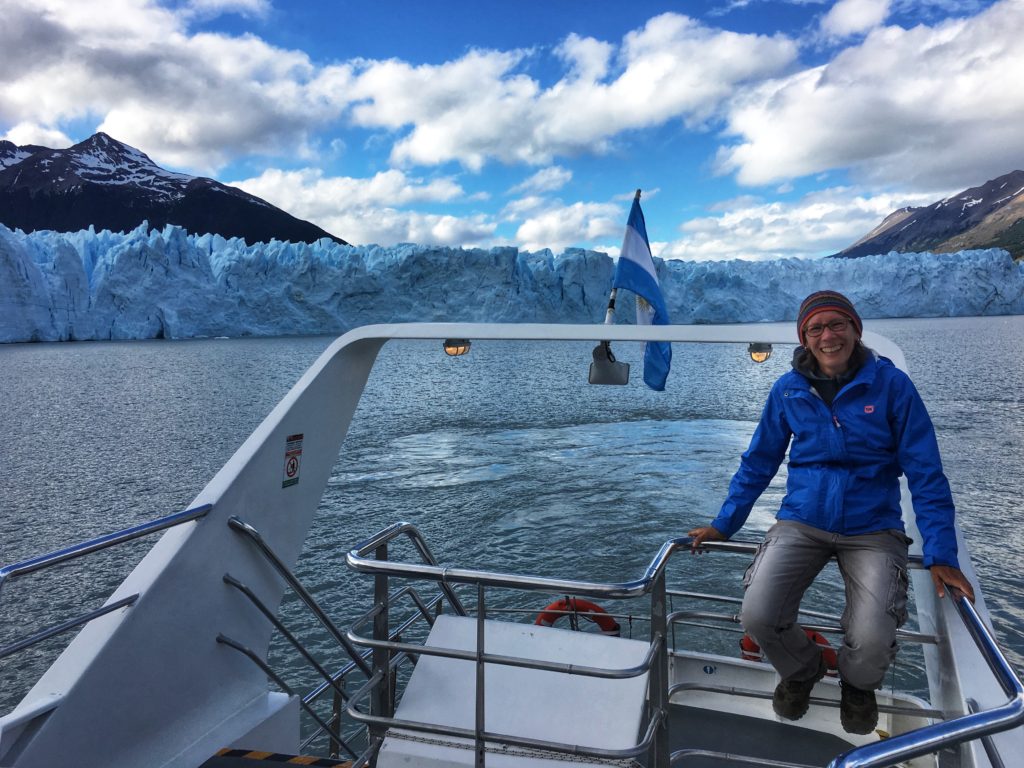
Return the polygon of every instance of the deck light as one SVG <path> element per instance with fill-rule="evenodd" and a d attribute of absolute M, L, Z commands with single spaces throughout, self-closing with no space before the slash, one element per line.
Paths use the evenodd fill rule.
<path fill-rule="evenodd" d="M 758 342 L 749 343 L 748 352 L 752 360 L 757 363 L 764 363 L 769 359 L 772 353 L 772 345 L 768 343 Z"/>
<path fill-rule="evenodd" d="M 469 339 L 446 339 L 444 342 L 444 351 L 449 356 L 461 356 L 466 354 L 470 351 L 471 343 Z"/>

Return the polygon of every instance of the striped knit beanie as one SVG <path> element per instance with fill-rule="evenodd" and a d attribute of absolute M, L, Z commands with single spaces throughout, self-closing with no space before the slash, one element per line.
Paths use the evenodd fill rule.
<path fill-rule="evenodd" d="M 808 322 L 814 315 L 824 311 L 834 311 L 846 315 L 853 323 L 859 337 L 863 332 L 863 325 L 861 319 L 849 299 L 836 291 L 819 291 L 808 296 L 802 303 L 799 310 L 797 322 L 798 339 L 803 343 L 803 331 Z"/>

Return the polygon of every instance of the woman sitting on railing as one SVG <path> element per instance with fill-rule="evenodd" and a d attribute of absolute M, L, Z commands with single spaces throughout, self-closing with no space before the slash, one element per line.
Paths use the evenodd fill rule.
<path fill-rule="evenodd" d="M 946 585 L 960 589 L 973 600 L 973 589 L 958 566 L 953 501 L 942 467 L 933 425 L 909 376 L 861 344 L 862 320 L 849 300 L 837 292 L 823 291 L 810 295 L 800 306 L 797 328 L 802 345 L 795 350 L 792 369 L 774 384 L 750 444 L 733 479 L 721 511 L 711 525 L 690 531 L 694 552 L 706 540 L 727 540 L 743 526 L 756 500 L 772 480 L 789 450 L 787 492 L 776 519 L 744 577 L 745 592 L 740 621 L 782 677 L 772 697 L 775 713 L 794 721 L 807 712 L 811 691 L 827 670 L 821 651 L 796 622 L 803 593 L 832 556 L 836 556 L 845 583 L 844 642 L 837 656 L 842 683 L 841 720 L 846 731 L 866 735 L 878 725 L 875 695 L 896 652 L 895 631 L 906 620 L 908 539 L 901 518 L 899 475 L 906 473 L 923 545 L 925 567 L 929 568 L 940 598 Z"/>

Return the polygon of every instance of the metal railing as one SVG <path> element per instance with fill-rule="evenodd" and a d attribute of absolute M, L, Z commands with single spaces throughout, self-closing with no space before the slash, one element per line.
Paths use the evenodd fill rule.
<path fill-rule="evenodd" d="M 400 535 L 405 535 L 414 541 L 423 541 L 422 536 L 412 523 L 398 522 L 384 529 L 358 545 L 347 554 L 346 561 L 350 568 L 361 573 L 433 580 L 439 582 L 443 588 L 452 584 L 467 584 L 532 591 L 539 591 L 616 599 L 630 599 L 649 595 L 656 576 L 663 574 L 668 560 L 675 551 L 682 549 L 689 551 L 691 538 L 687 537 L 671 539 L 663 543 L 639 579 L 615 583 L 589 582 L 555 578 L 524 576 L 497 572 L 416 564 L 369 558 L 368 554 Z"/>
<path fill-rule="evenodd" d="M 248 586 L 229 574 L 224 574 L 223 581 L 244 595 L 279 633 L 317 673 L 323 681 L 300 699 L 300 706 L 318 726 L 302 743 L 304 749 L 323 736 L 329 738 L 331 755 L 336 756 L 344 752 L 359 764 L 365 761 L 366 755 L 359 757 L 341 733 L 341 713 L 354 706 L 353 699 L 344 689 L 345 679 L 353 672 L 360 671 L 369 679 L 374 671 L 369 662 L 375 651 L 360 651 L 338 627 L 316 600 L 255 528 L 235 515 L 227 520 L 230 528 L 249 540 L 345 652 L 350 660 L 338 671 L 332 674 L 320 662 Z M 447 597 L 456 611 L 465 615 L 465 610 L 454 591 L 450 588 L 426 601 L 408 586 L 385 596 L 385 602 L 389 604 L 407 597 L 416 609 L 416 614 L 388 633 L 387 640 L 398 643 L 403 634 L 417 621 L 425 620 L 428 625 L 433 623 L 432 611 L 437 609 L 441 600 Z M 275 684 L 289 695 L 296 695 L 291 687 L 256 652 L 222 633 L 216 641 L 242 653 L 262 669 Z M 326 721 L 311 706 L 328 690 L 334 693 L 332 715 Z M 420 541 L 419 553 L 427 564 L 437 565 L 426 543 Z M 408 658 L 404 652 L 389 660 L 391 668 L 397 667 Z"/>
<path fill-rule="evenodd" d="M 93 553 L 111 548 L 142 537 L 202 518 L 209 512 L 212 506 L 207 504 L 104 535 L 58 550 L 0 568 L 0 591 L 6 583 L 31 573 L 39 572 Z M 118 600 L 94 610 L 77 615 L 32 635 L 0 648 L 0 659 L 6 657 L 115 611 L 134 605 L 140 595 L 136 594 Z"/>
<path fill-rule="evenodd" d="M 361 657 L 358 650 L 351 644 L 336 625 L 263 538 L 259 531 L 236 516 L 232 516 L 228 521 L 229 527 L 248 538 L 315 616 L 321 624 L 346 651 L 359 668 L 369 677 L 371 669 Z"/>
<path fill-rule="evenodd" d="M 968 598 L 959 591 L 946 585 L 945 596 L 952 601 L 957 613 L 1000 687 L 1009 699 L 1005 704 L 990 710 L 976 711 L 910 731 L 877 743 L 854 748 L 834 759 L 827 768 L 881 768 L 981 738 L 992 764 L 996 765 L 1002 760 L 990 735 L 1024 725 L 1024 685 L 1006 659 L 993 636 Z M 738 542 L 704 542 L 707 549 L 754 554 L 757 545 Z M 912 641 L 936 643 L 939 639 L 922 633 L 903 633 L 903 637 Z M 913 569 L 924 569 L 923 558 L 912 554 L 907 565 Z"/>
<path fill-rule="evenodd" d="M 674 550 L 688 546 L 689 539 L 675 539 L 665 543 L 638 580 L 619 583 L 602 583 L 535 577 L 388 560 L 388 543 L 403 535 L 421 551 L 428 551 L 419 531 L 410 523 L 396 523 L 356 546 L 345 558 L 350 569 L 375 576 L 375 608 L 349 631 L 349 639 L 355 644 L 374 649 L 374 674 L 352 698 L 353 703 L 370 695 L 372 712 L 368 715 L 350 706 L 348 716 L 369 726 L 377 744 L 390 727 L 465 739 L 473 742 L 478 766 L 483 766 L 488 742 L 512 747 L 605 759 L 626 759 L 647 755 L 650 768 L 669 766 L 667 723 L 668 662 L 666 632 L 665 567 Z M 485 598 L 485 587 L 622 599 L 651 596 L 651 643 L 643 662 L 630 668 L 611 669 L 543 661 L 488 653 L 484 646 Z M 608 749 L 528 738 L 484 730 L 484 664 L 491 664 L 610 679 L 621 679 L 648 674 L 648 726 L 642 738 L 634 746 L 621 749 Z M 477 587 L 477 637 L 475 651 L 387 641 L 387 586 L 389 577 L 432 580 L 448 591 L 455 583 Z M 393 701 L 388 700 L 390 655 L 397 652 L 471 661 L 476 664 L 475 704 L 476 718 L 475 728 L 448 727 L 394 717 Z M 374 638 L 361 637 L 354 630 L 373 619 Z"/>
<path fill-rule="evenodd" d="M 957 590 L 947 587 L 946 592 L 986 663 L 1008 699 L 1006 703 L 993 709 L 970 713 L 851 750 L 839 756 L 829 764 L 829 768 L 880 768 L 1007 730 L 1024 724 L 1024 687 L 969 599 Z M 994 750 L 994 744 L 983 742 L 986 748 Z"/>
<path fill-rule="evenodd" d="M 118 531 L 100 536 L 72 546 L 0 568 L 0 591 L 7 581 L 66 562 L 91 553 L 102 550 L 203 517 L 212 509 L 212 505 L 207 504 L 160 518 Z"/>
<path fill-rule="evenodd" d="M 818 766 L 749 756 L 740 754 L 719 752 L 701 749 L 685 749 L 672 752 L 670 764 L 674 766 L 690 759 L 717 760 L 729 763 L 729 768 L 734 768 L 738 764 L 758 766 L 762 768 L 818 768 Z"/>
<path fill-rule="evenodd" d="M 221 633 L 216 638 L 217 642 L 239 651 L 253 662 L 286 694 L 298 698 L 300 707 L 317 725 L 317 730 L 302 743 L 306 746 L 325 734 L 329 738 L 331 756 L 337 756 L 342 752 L 357 760 L 359 756 L 341 733 L 340 709 L 349 699 L 343 688 L 344 679 L 350 672 L 358 670 L 368 677 L 372 671 L 365 657 L 348 640 L 311 594 L 263 537 L 257 529 L 236 516 L 231 516 L 227 521 L 230 528 L 248 540 L 265 560 L 293 591 L 349 657 L 350 661 L 339 673 L 331 674 L 255 593 L 251 588 L 228 573 L 223 576 L 224 582 L 239 591 L 257 608 L 264 617 L 318 674 L 324 680 L 312 693 L 300 697 L 274 669 L 252 649 Z M 325 721 L 312 706 L 315 700 L 327 690 L 334 692 L 334 708 L 329 721 Z"/>
<path fill-rule="evenodd" d="M 353 659 L 337 671 L 325 676 L 323 681 L 306 694 L 303 698 L 303 704 L 311 705 L 329 690 L 333 690 L 334 694 L 331 720 L 328 721 L 330 725 L 340 724 L 341 713 L 345 710 L 351 697 L 347 696 L 339 688 L 343 687 L 349 675 L 359 668 Z M 408 595 L 416 607 L 418 612 L 394 629 L 390 639 L 397 641 L 421 618 L 431 625 L 433 621 L 432 611 L 438 610 L 443 596 L 438 595 L 426 601 L 419 597 L 414 591 L 407 587 L 389 595 L 389 601 L 394 602 L 400 598 Z M 301 747 L 304 750 L 314 743 L 317 739 L 329 731 L 319 728 L 303 740 Z M 360 656 L 365 663 L 371 658 L 372 651 L 368 649 L 360 652 Z M 332 755 L 337 754 L 336 743 L 332 742 Z"/>
<path fill-rule="evenodd" d="M 695 622 L 694 619 L 726 624 L 740 624 L 739 613 L 727 614 L 699 611 L 674 611 L 669 618 L 670 625 L 681 624 L 706 628 L 724 629 L 742 634 L 744 629 L 724 627 L 712 627 L 708 624 Z M 841 618 L 837 615 L 801 608 L 798 615 L 824 621 L 830 623 L 816 623 L 801 620 L 800 626 L 809 631 L 842 636 L 844 631 L 840 624 Z M 703 601 L 728 603 L 738 605 L 742 603 L 742 599 L 728 596 L 673 590 L 666 590 L 669 597 L 679 597 Z M 935 635 L 897 628 L 896 640 L 921 644 L 938 644 L 939 638 Z"/>
<path fill-rule="evenodd" d="M 690 538 L 675 538 L 664 543 L 639 580 L 617 583 L 599 583 L 514 575 L 480 570 L 417 565 L 387 560 L 387 543 L 403 533 L 414 541 L 423 539 L 412 524 L 396 523 L 355 547 L 347 556 L 347 564 L 354 570 L 385 579 L 390 576 L 434 580 L 445 586 L 460 584 L 518 589 L 618 599 L 627 599 L 652 594 L 661 598 L 661 611 L 652 606 L 652 635 L 664 643 L 666 627 L 693 617 L 701 612 L 679 611 L 665 617 L 664 571 L 668 560 L 677 550 L 690 548 Z M 949 588 L 947 594 L 990 670 L 1009 699 L 1004 705 L 985 711 L 973 712 L 910 731 L 877 743 L 854 748 L 832 760 L 828 768 L 881 768 L 980 738 L 995 765 L 1000 759 L 989 736 L 1024 724 L 1024 688 L 969 599 Z M 534 742 L 476 729 L 441 729 L 425 724 L 397 720 L 391 716 L 363 717 L 363 721 L 385 728 L 389 726 L 458 736 L 474 740 L 479 753 L 485 740 L 602 757 L 627 757 L 641 753 L 587 751 L 579 747 Z M 487 654 L 480 645 L 475 652 L 450 649 L 431 649 L 415 646 L 415 652 L 468 660 L 531 668 L 555 669 L 555 665 Z M 665 732 L 661 718 L 671 694 L 683 690 L 684 686 L 668 688 L 667 663 L 662 675 L 655 674 L 661 663 L 651 665 L 650 693 L 652 710 L 651 725 L 657 724 L 656 732 Z M 656 744 L 650 765 L 666 765 L 692 757 L 724 757 L 723 753 L 683 750 L 670 755 Z M 350 630 L 349 637 L 353 643 L 384 651 L 412 652 L 413 646 L 360 637 Z M 740 542 L 705 542 L 706 550 L 753 554 L 757 544 Z M 897 706 L 881 705 L 880 710 L 923 717 L 941 717 L 943 713 L 933 709 L 908 710 Z M 901 631 L 901 639 L 922 643 L 936 643 L 939 639 L 931 634 Z M 382 680 L 382 674 L 375 671 L 374 675 L 352 699 L 356 699 Z M 797 765 L 745 757 L 747 763 L 769 766 Z M 817 631 L 842 632 L 840 627 L 822 623 Z M 911 556 L 909 568 L 923 568 L 920 557 Z M 702 618 L 733 620 L 720 614 L 698 615 Z M 757 695 L 761 693 L 728 690 L 723 692 Z M 477 620 L 482 623 L 485 611 L 479 610 Z M 654 743 L 651 730 L 644 737 Z M 367 557 L 373 551 L 380 559 Z M 598 674 L 610 677 L 606 669 Z"/>
<path fill-rule="evenodd" d="M 481 755 L 485 742 L 609 758 L 629 758 L 649 751 L 652 768 L 683 758 L 684 754 L 667 755 L 667 707 L 670 696 L 683 688 L 668 686 L 666 627 L 693 618 L 727 620 L 735 618 L 684 610 L 666 615 L 665 569 L 671 555 L 690 548 L 688 537 L 667 540 L 638 579 L 616 583 L 587 582 L 439 566 L 416 527 L 405 522 L 391 525 L 348 552 L 346 562 L 353 570 L 375 576 L 375 605 L 347 634 L 340 631 L 256 531 L 237 518 L 230 519 L 230 526 L 248 537 L 348 653 L 352 661 L 333 675 L 311 659 L 325 681 L 311 696 L 333 689 L 337 700 L 334 722 L 341 718 L 337 707 L 347 704 L 347 715 L 371 727 L 370 751 L 379 746 L 387 727 L 397 727 L 472 739 Z M 394 718 L 391 679 L 401 662 L 423 654 L 474 661 L 481 672 L 486 663 L 614 679 L 649 674 L 650 708 L 648 730 L 635 747 L 624 750 L 601 750 L 492 733 L 482 728 L 482 716 L 474 729 L 443 728 Z M 482 644 L 482 626 L 486 615 L 483 593 L 485 587 L 570 594 L 609 599 L 651 598 L 651 648 L 640 666 L 614 670 L 537 661 L 487 653 Z M 828 768 L 879 768 L 979 739 L 995 765 L 1001 760 L 990 736 L 1024 724 L 1024 687 L 969 599 L 951 588 L 946 592 L 969 634 L 1008 700 L 996 708 L 980 711 L 972 700 L 969 713 L 850 750 L 834 759 Z M 479 645 L 475 651 L 426 647 L 400 641 L 403 632 L 419 617 L 431 622 L 431 612 L 444 596 L 458 615 L 469 615 L 453 588 L 460 583 L 478 588 Z M 212 505 L 202 505 L 0 568 L 0 587 L 18 578 L 206 516 Z M 0 659 L 136 602 L 138 595 L 131 595 L 77 616 L 0 649 Z M 389 576 L 437 581 L 443 594 L 426 602 L 407 587 L 390 595 L 387 588 Z M 424 562 L 416 564 L 387 560 L 388 543 L 403 535 L 413 543 Z M 419 613 L 393 631 L 388 627 L 388 606 L 401 596 L 409 596 Z M 225 581 L 244 593 L 309 661 L 309 654 L 244 585 L 225 574 Z M 367 677 L 363 687 L 349 698 L 336 682 L 358 668 Z M 741 542 L 705 542 L 706 550 L 752 554 L 757 545 Z M 372 620 L 375 634 L 371 639 L 357 635 L 355 629 Z M 372 696 L 370 714 L 358 711 L 354 703 L 366 695 Z M 905 639 L 935 643 L 937 638 L 920 633 L 905 633 Z M 314 715 L 334 743 L 344 743 L 336 732 Z M 251 656 L 252 654 L 228 637 L 217 639 Z M 681 592 L 681 596 L 729 599 Z M 836 631 L 840 628 L 822 624 L 819 631 Z M 921 568 L 920 558 L 911 558 L 911 567 Z M 482 706 L 482 686 L 478 687 L 478 706 Z M 915 713 L 924 716 L 940 714 L 930 710 Z"/>

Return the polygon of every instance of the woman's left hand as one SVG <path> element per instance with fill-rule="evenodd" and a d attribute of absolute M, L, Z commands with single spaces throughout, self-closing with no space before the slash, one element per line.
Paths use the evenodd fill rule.
<path fill-rule="evenodd" d="M 962 591 L 973 604 L 975 597 L 973 587 L 966 577 L 959 568 L 946 565 L 934 565 L 929 568 L 939 598 L 944 597 L 946 586 L 954 587 Z"/>

